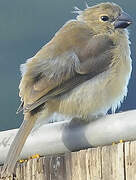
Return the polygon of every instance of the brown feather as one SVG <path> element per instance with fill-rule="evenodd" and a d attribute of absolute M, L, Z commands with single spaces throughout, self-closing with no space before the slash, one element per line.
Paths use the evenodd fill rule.
<path fill-rule="evenodd" d="M 11 174 L 13 172 L 15 164 L 16 164 L 16 160 L 17 161 L 24 144 L 34 125 L 37 118 L 37 117 L 32 116 L 28 116 L 28 114 L 26 114 L 25 117 L 25 119 L 22 124 L 14 140 L 13 141 L 7 156 L 6 162 L 3 167 L 1 175 L 3 176 L 1 177 L 4 177 L 4 173 L 5 174 L 6 176 Z M 10 174 L 7 174 L 4 172 L 8 172 Z M 29 119 L 26 119 L 27 118 Z"/>

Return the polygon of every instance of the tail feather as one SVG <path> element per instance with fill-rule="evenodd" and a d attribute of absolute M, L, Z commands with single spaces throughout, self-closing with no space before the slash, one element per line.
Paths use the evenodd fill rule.
<path fill-rule="evenodd" d="M 7 158 L 4 164 L 2 171 L 1 176 L 4 177 L 11 175 L 13 173 L 15 165 L 18 159 L 24 144 L 34 125 L 36 120 L 36 118 L 31 118 L 28 120 L 24 120 L 15 138 L 12 143 L 8 153 Z"/>

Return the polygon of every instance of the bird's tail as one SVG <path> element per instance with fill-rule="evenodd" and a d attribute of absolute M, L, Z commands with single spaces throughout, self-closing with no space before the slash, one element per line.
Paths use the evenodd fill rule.
<path fill-rule="evenodd" d="M 10 148 L 5 162 L 1 173 L 1 177 L 5 177 L 11 175 L 13 173 L 15 165 L 18 159 L 24 144 L 35 123 L 36 119 L 37 118 L 31 117 L 28 119 L 23 121 L 23 122 L 15 138 L 12 143 Z"/>

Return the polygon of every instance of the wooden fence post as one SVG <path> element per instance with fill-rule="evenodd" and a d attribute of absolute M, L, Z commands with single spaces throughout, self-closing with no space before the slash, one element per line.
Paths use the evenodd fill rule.
<path fill-rule="evenodd" d="M 26 162 L 22 163 L 17 163 L 15 170 L 15 174 L 16 178 L 10 177 L 5 180 L 11 180 L 15 179 L 20 180 L 136 180 L 136 141 L 131 142 L 120 143 L 113 145 L 100 147 L 83 150 L 75 152 L 69 152 L 62 155 L 55 155 L 51 156 L 41 157 L 37 159 L 31 159 Z"/>

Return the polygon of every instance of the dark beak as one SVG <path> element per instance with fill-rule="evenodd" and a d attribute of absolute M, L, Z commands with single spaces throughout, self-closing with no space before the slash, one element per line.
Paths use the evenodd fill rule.
<path fill-rule="evenodd" d="M 127 28 L 131 23 L 132 25 L 132 19 L 127 13 L 123 12 L 120 14 L 120 17 L 119 15 L 114 24 L 115 29 L 116 28 Z"/>

